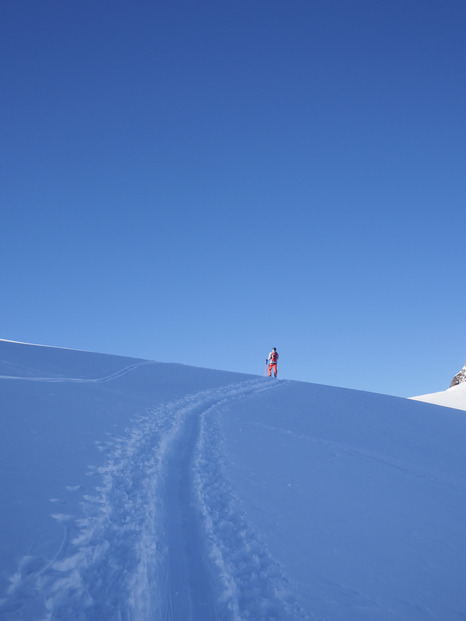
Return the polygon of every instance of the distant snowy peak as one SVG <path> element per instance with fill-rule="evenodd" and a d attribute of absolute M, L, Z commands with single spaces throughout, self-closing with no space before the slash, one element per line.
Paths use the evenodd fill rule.
<path fill-rule="evenodd" d="M 412 397 L 412 399 L 446 407 L 462 410 L 466 410 L 466 381 L 464 378 L 461 382 L 444 391 Z"/>
<path fill-rule="evenodd" d="M 466 361 L 465 364 L 458 374 L 456 374 L 452 380 L 450 386 L 447 390 L 413 397 L 412 399 L 446 407 L 463 410 L 466 410 Z"/>
<path fill-rule="evenodd" d="M 465 364 L 459 373 L 455 375 L 451 382 L 450 387 L 450 388 L 458 385 L 462 383 L 466 382 L 466 361 Z"/>

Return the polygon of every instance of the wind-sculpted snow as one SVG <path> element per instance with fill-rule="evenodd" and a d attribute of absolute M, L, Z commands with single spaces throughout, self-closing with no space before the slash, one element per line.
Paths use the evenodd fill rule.
<path fill-rule="evenodd" d="M 286 582 L 264 545 L 248 525 L 222 475 L 221 453 L 216 428 L 216 414 L 224 403 L 272 388 L 260 379 L 195 394 L 160 406 L 139 417 L 123 436 L 111 439 L 100 448 L 106 453 L 106 464 L 98 469 L 101 482 L 94 494 L 83 497 L 82 514 L 79 518 L 57 513 L 52 516 L 63 526 L 64 538 L 56 556 L 45 564 L 39 558 L 27 557 L 23 559 L 0 609 L 12 621 L 28 619 L 94 621 L 144 621 L 155 619 L 194 621 L 255 619 L 263 620 L 303 618 L 288 600 Z"/>

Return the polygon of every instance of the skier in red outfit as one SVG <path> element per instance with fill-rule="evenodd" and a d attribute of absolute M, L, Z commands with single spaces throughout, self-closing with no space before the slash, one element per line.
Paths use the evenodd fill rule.
<path fill-rule="evenodd" d="M 266 360 L 266 364 L 269 361 L 268 374 L 270 378 L 272 374 L 272 369 L 274 372 L 274 377 L 277 377 L 277 364 L 279 356 L 279 355 L 275 347 L 274 347 Z"/>

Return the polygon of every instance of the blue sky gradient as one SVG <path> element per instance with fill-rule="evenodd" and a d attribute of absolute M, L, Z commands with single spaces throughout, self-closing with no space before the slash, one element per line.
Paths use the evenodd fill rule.
<path fill-rule="evenodd" d="M 465 57 L 466 5 L 461 1 L 276 1 L 200 2 L 14 0 L 0 7 L 0 64 L 2 87 L 0 194 L 2 209 L 1 281 L 3 297 L 0 313 L 3 338 L 261 374 L 271 346 L 279 348 L 281 377 L 406 396 L 445 389 L 466 358 L 463 275 L 466 119 Z"/>

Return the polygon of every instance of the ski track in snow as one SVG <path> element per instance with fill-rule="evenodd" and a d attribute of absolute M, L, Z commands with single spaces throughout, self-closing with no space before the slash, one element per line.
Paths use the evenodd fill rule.
<path fill-rule="evenodd" d="M 217 416 L 224 405 L 281 385 L 265 383 L 261 378 L 198 393 L 160 406 L 137 418 L 124 435 L 108 441 L 106 464 L 97 470 L 101 481 L 94 494 L 84 496 L 80 517 L 58 514 L 52 515 L 64 528 L 63 541 L 54 558 L 48 561 L 34 556 L 24 557 L 15 575 L 11 577 L 7 597 L 0 601 L 0 618 L 11 621 L 141 621 L 155 619 L 163 621 L 277 621 L 307 618 L 294 601 L 290 588 L 279 565 L 271 558 L 264 543 L 250 525 L 223 474 L 224 461 Z M 135 369 L 130 367 L 103 380 L 74 380 L 79 381 L 107 381 Z M 54 381 L 75 381 L 63 378 Z"/>
<path fill-rule="evenodd" d="M 63 376 L 51 377 L 18 376 L 12 376 L 0 375 L 0 379 L 11 380 L 16 380 L 38 382 L 63 383 L 105 383 L 120 378 L 133 372 L 144 365 L 157 364 L 150 361 L 142 361 L 124 368 L 110 375 L 100 378 L 75 378 Z"/>

